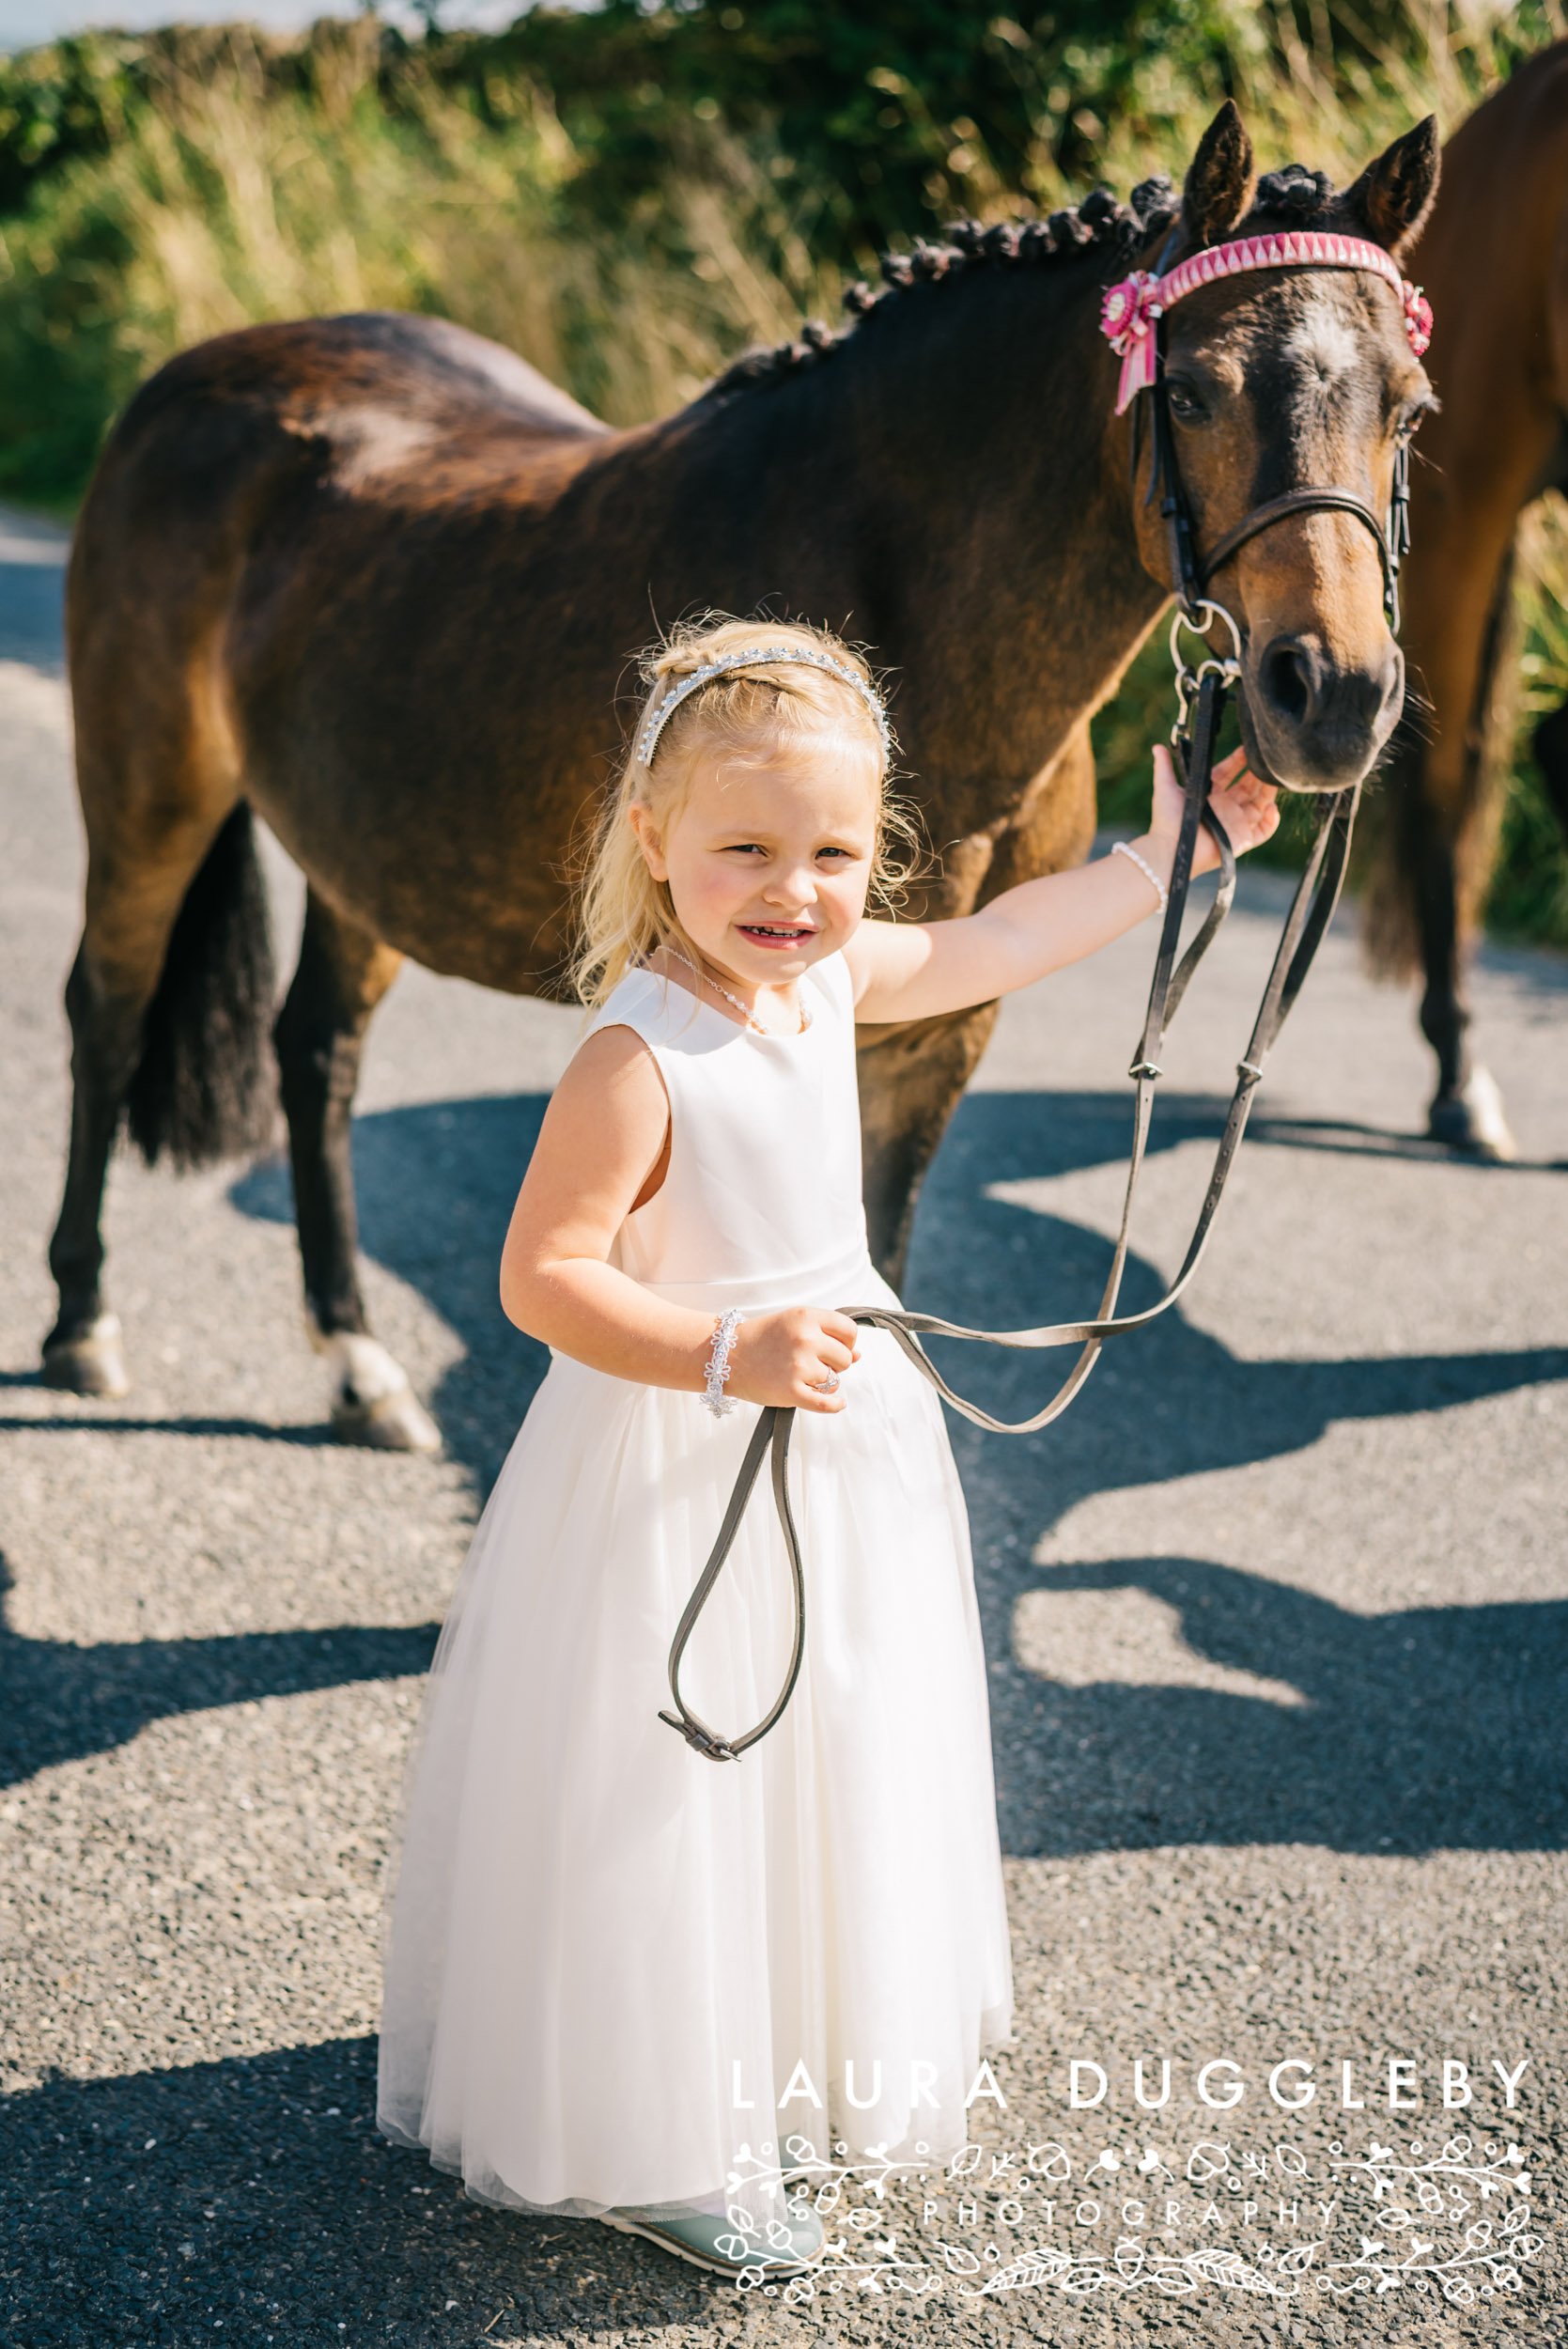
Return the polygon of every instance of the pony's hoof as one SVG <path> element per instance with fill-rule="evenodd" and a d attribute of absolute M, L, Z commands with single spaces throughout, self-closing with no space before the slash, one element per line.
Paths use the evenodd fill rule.
<path fill-rule="evenodd" d="M 408 1386 L 367 1401 L 343 1396 L 335 1397 L 331 1411 L 332 1427 L 339 1441 L 392 1451 L 432 1454 L 441 1451 L 443 1443 L 438 1427 Z"/>
<path fill-rule="evenodd" d="M 67 1337 L 47 1339 L 42 1348 L 40 1377 L 46 1386 L 101 1399 L 119 1399 L 131 1391 L 121 1346 L 121 1328 L 116 1315 L 103 1312 L 95 1321 Z"/>
<path fill-rule="evenodd" d="M 1429 1130 L 1433 1138 L 1449 1147 L 1500 1163 L 1517 1158 L 1517 1144 L 1506 1120 L 1498 1085 L 1488 1070 L 1480 1066 L 1473 1069 L 1461 1092 L 1436 1096 L 1429 1111 Z"/>
<path fill-rule="evenodd" d="M 365 1331 L 322 1332 L 306 1321 L 313 1346 L 329 1359 L 335 1372 L 330 1419 L 338 1440 L 368 1447 L 401 1452 L 434 1453 L 442 1450 L 441 1433 L 413 1392 L 405 1371 L 385 1347 Z"/>

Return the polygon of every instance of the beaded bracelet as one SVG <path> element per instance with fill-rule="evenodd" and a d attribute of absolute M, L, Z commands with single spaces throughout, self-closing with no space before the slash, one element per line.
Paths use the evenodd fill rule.
<path fill-rule="evenodd" d="M 1168 905 L 1168 889 L 1154 868 L 1143 856 L 1127 842 L 1118 841 L 1113 844 L 1112 853 L 1121 853 L 1130 859 L 1147 878 L 1157 894 L 1161 911 L 1166 911 Z"/>
<path fill-rule="evenodd" d="M 743 1317 L 739 1311 L 732 1308 L 725 1311 L 716 1320 L 712 1342 L 706 1368 L 706 1384 L 703 1399 L 707 1408 L 717 1417 L 727 1415 L 735 1408 L 734 1401 L 724 1395 L 723 1387 L 728 1378 L 736 1330 Z"/>

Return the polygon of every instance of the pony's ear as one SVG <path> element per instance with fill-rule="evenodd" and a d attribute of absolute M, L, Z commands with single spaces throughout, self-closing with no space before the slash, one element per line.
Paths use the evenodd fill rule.
<path fill-rule="evenodd" d="M 1384 246 L 1396 260 L 1402 260 L 1414 244 L 1429 216 L 1436 194 L 1440 170 L 1440 142 L 1436 117 L 1431 115 L 1393 143 L 1369 165 L 1343 195 L 1344 206 L 1360 219 L 1374 240 Z"/>
<path fill-rule="evenodd" d="M 1255 190 L 1255 168 L 1250 142 L 1234 101 L 1227 99 L 1212 120 L 1200 144 L 1185 179 L 1182 210 L 1184 240 L 1198 248 L 1224 240 L 1250 209 Z"/>

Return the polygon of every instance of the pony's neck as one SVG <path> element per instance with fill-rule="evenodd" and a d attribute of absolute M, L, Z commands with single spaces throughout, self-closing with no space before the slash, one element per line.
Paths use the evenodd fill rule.
<path fill-rule="evenodd" d="M 1166 598 L 1138 557 L 1126 466 L 1126 423 L 1112 416 L 1118 364 L 1098 329 L 1100 297 L 1110 272 L 1105 254 L 1093 252 L 1046 263 L 982 267 L 957 281 L 902 291 L 819 370 L 815 461 L 858 484 L 851 507 L 877 607 L 855 617 L 896 673 L 893 710 L 902 739 L 927 775 L 975 796 L 975 825 L 993 826 L 1008 800 L 1023 793 L 1077 722 L 1107 696 Z M 828 420 L 846 419 L 831 445 Z"/>

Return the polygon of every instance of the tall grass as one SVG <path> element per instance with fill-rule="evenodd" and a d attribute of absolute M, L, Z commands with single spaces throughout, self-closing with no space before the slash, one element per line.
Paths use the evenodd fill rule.
<path fill-rule="evenodd" d="M 50 179 L 21 218 L 0 224 L 0 489 L 66 508 L 81 488 L 108 421 L 144 376 L 180 348 L 255 320 L 382 307 L 442 314 L 510 346 L 614 424 L 632 424 L 682 404 L 739 348 L 795 332 L 803 307 L 837 307 L 841 273 L 815 264 L 800 221 L 784 211 L 766 152 L 712 129 L 685 172 L 671 175 L 656 219 L 627 222 L 619 235 L 573 233 L 570 190 L 583 164 L 544 92 L 519 79 L 489 91 L 482 112 L 468 93 L 416 80 L 394 112 L 363 78 L 259 101 L 242 70 L 211 80 L 174 71 L 129 136 Z"/>
<path fill-rule="evenodd" d="M 613 424 L 632 424 L 678 407 L 747 343 L 792 334 L 802 314 L 835 316 L 845 276 L 876 264 L 846 226 L 843 189 L 807 178 L 778 124 L 741 109 L 729 128 L 721 89 L 688 105 L 634 75 L 613 108 L 549 91 L 518 66 L 515 39 L 406 54 L 389 78 L 377 27 L 321 27 L 303 46 L 301 70 L 279 72 L 279 45 L 239 28 L 151 43 L 128 81 L 125 39 L 105 54 L 98 124 L 0 225 L 0 489 L 69 511 L 112 416 L 145 375 L 179 348 L 254 319 L 384 306 L 443 314 L 511 346 Z M 1119 48 L 1110 34 L 1041 51 L 996 19 L 1034 129 L 1003 172 L 974 120 L 941 121 L 910 79 L 879 66 L 867 76 L 893 139 L 901 124 L 929 163 L 921 196 L 993 219 L 1071 201 L 1096 179 L 1121 190 L 1161 166 L 1178 177 L 1220 97 L 1237 98 L 1265 168 L 1299 157 L 1348 179 L 1379 147 L 1429 110 L 1451 131 L 1533 44 L 1566 30 L 1561 1 L 1378 0 L 1376 27 L 1360 23 L 1354 0 L 1186 0 L 1162 11 L 1171 37 Z M 1519 562 L 1523 659 L 1520 725 L 1490 915 L 1502 928 L 1568 943 L 1568 856 L 1524 747 L 1524 726 L 1568 696 L 1568 521 L 1560 506 L 1530 518 Z M 1094 729 L 1107 815 L 1141 815 L 1148 801 L 1148 742 L 1169 728 L 1169 673 L 1160 644 L 1148 648 Z M 91 60 L 72 51 L 72 70 L 92 97 Z M 33 58 L 22 79 L 35 97 L 48 68 Z M 580 51 L 594 36 L 582 22 L 566 28 Z"/>

